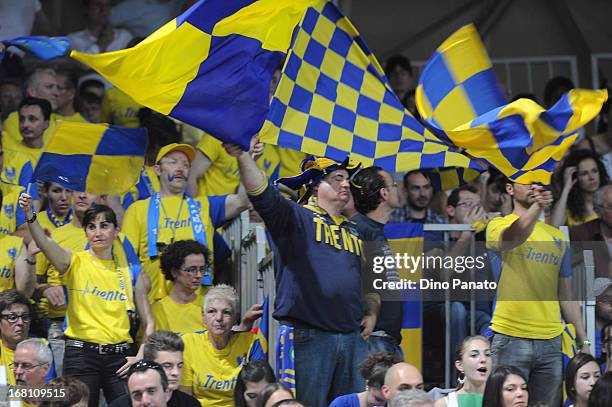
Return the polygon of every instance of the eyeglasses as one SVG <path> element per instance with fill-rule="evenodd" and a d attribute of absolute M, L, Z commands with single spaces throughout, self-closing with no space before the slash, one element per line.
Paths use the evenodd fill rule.
<path fill-rule="evenodd" d="M 387 188 L 396 188 L 398 187 L 398 183 L 396 182 L 394 182 L 390 185 L 384 186 Z"/>
<path fill-rule="evenodd" d="M 466 208 L 470 208 L 476 206 L 477 204 L 476 202 L 470 201 L 466 201 L 464 202 L 460 202 L 455 205 L 455 207 L 465 206 Z"/>
<path fill-rule="evenodd" d="M 207 266 L 202 266 L 200 267 L 194 266 L 187 268 L 183 268 L 180 270 L 187 272 L 191 274 L 198 274 L 205 275 L 208 273 L 209 267 Z"/>
<path fill-rule="evenodd" d="M 31 318 L 30 314 L 1 314 L 0 318 L 12 324 L 12 323 L 16 323 L 18 319 L 21 319 L 24 323 L 28 322 L 32 319 Z"/>
<path fill-rule="evenodd" d="M 24 371 L 28 372 L 34 369 L 34 368 L 42 366 L 48 364 L 46 363 L 33 364 L 27 363 L 12 363 L 8 365 L 12 370 L 16 370 L 20 368 Z"/>
<path fill-rule="evenodd" d="M 145 360 L 140 360 L 131 366 L 128 371 L 128 376 L 131 376 L 133 373 L 138 372 L 144 372 L 149 369 L 158 370 L 156 371 L 162 372 L 164 371 L 161 365 L 153 361 Z"/>

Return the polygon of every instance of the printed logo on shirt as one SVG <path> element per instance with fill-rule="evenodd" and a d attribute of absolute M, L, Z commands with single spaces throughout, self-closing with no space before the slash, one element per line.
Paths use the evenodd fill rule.
<path fill-rule="evenodd" d="M 557 249 L 562 250 L 563 241 L 562 240 L 555 237 L 553 237 L 553 240 L 557 248 Z"/>
<path fill-rule="evenodd" d="M 12 271 L 9 267 L 5 266 L 0 269 L 0 278 L 4 278 L 9 279 L 12 277 Z"/>
<path fill-rule="evenodd" d="M 200 375 L 199 373 L 196 373 L 196 387 L 201 389 L 208 390 L 225 391 L 229 391 L 234 390 L 237 378 L 233 377 L 231 380 L 227 379 L 222 379 L 218 378 L 211 374 Z"/>
<path fill-rule="evenodd" d="M 8 219 L 12 219 L 15 213 L 14 206 L 14 204 L 5 204 L 7 205 L 3 205 L 3 211 Z"/>
<path fill-rule="evenodd" d="M 7 252 L 8 255 L 10 259 L 14 261 L 16 259 L 17 253 L 17 248 L 10 248 Z"/>
<path fill-rule="evenodd" d="M 524 255 L 526 259 L 532 261 L 545 264 L 554 265 L 559 265 L 561 262 L 561 258 L 559 255 L 552 252 L 543 251 L 539 251 L 535 249 L 530 245 L 527 249 L 527 253 Z"/>
<path fill-rule="evenodd" d="M 333 224 L 328 224 L 324 217 L 314 216 L 313 221 L 315 225 L 315 241 L 327 244 L 339 250 L 343 250 L 361 256 L 363 245 L 362 241 L 354 231 L 348 228 Z"/>
<path fill-rule="evenodd" d="M 93 288 L 90 288 L 90 283 L 87 279 L 84 289 L 70 288 L 70 291 L 75 291 L 80 293 L 84 296 L 89 295 L 97 297 L 102 300 L 111 302 L 114 301 L 119 301 L 123 302 L 128 300 L 127 295 L 122 292 L 118 290 L 100 290 L 97 285 L 93 285 Z"/>
<path fill-rule="evenodd" d="M 15 167 L 10 167 L 6 166 L 5 168 L 4 166 L 4 173 L 7 180 L 7 181 L 11 182 L 11 183 L 15 181 L 16 174 L 16 170 Z"/>
<path fill-rule="evenodd" d="M 161 229 L 177 229 L 187 227 L 191 227 L 191 219 L 179 220 L 171 219 L 173 218 L 165 217 L 167 218 L 162 218 L 162 225 Z"/>

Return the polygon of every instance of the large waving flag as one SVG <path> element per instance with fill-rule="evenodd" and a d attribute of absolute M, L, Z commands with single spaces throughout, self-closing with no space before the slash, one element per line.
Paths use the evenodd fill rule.
<path fill-rule="evenodd" d="M 297 30 L 277 88 L 271 104 L 267 122 L 260 135 L 261 141 L 328 158 L 341 162 L 350 154 L 352 159 L 366 166 L 377 165 L 391 172 L 405 171 L 419 168 L 456 167 L 480 169 L 479 165 L 467 157 L 450 148 L 431 134 L 406 110 L 392 90 L 381 66 L 353 25 L 333 3 L 321 0 L 316 6 L 308 9 Z"/>
<path fill-rule="evenodd" d="M 68 189 L 97 194 L 123 194 L 138 182 L 140 171 L 144 164 L 144 156 L 147 144 L 146 128 L 128 128 L 103 124 L 95 124 L 61 121 L 41 155 L 33 174 L 32 180 L 58 183 Z"/>
<path fill-rule="evenodd" d="M 15 46 L 16 47 L 29 52 L 40 59 L 47 60 L 63 56 L 69 51 L 71 45 L 69 39 L 66 37 L 53 37 L 31 36 L 25 36 L 21 37 L 18 37 L 11 40 L 6 40 L 0 41 L 0 62 L 4 56 L 3 47 Z"/>
<path fill-rule="evenodd" d="M 526 184 L 537 182 L 549 184 L 554 167 L 577 138 L 575 131 L 589 122 L 598 114 L 607 98 L 607 91 L 572 90 L 547 111 L 532 100 L 521 99 L 509 104 L 503 96 L 483 44 L 474 26 L 470 25 L 459 29 L 441 45 L 423 69 L 416 92 L 416 102 L 419 112 L 437 136 L 451 145 L 462 148 L 471 156 L 478 158 L 495 167 L 516 182 Z"/>
<path fill-rule="evenodd" d="M 88 55 L 73 51 L 71 56 L 94 69 L 138 103 L 201 129 L 225 142 L 237 144 L 248 150 L 250 138 L 261 129 L 268 111 L 269 99 L 269 85 L 274 71 L 282 62 L 289 47 L 292 34 L 307 7 L 317 0 L 201 0 L 180 16 L 166 24 L 134 48 L 96 55 Z"/>
<path fill-rule="evenodd" d="M 405 361 L 412 364 L 421 370 L 422 368 L 422 303 L 419 291 L 410 294 L 410 299 L 403 301 L 403 311 L 401 332 L 402 338 L 401 347 L 404 354 Z M 424 229 L 423 224 L 413 223 L 400 223 L 398 224 L 386 224 L 384 228 L 384 233 L 394 254 L 406 255 L 416 257 L 423 255 Z M 421 278 L 422 270 L 419 270 L 412 274 L 405 268 L 399 269 L 401 279 L 417 281 Z"/>

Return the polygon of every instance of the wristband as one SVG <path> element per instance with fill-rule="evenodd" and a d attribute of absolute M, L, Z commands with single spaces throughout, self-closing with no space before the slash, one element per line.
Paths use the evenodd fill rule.
<path fill-rule="evenodd" d="M 24 259 L 24 260 L 27 264 L 31 265 L 35 265 L 37 264 L 36 259 L 32 260 L 31 260 L 27 258 Z"/>
<path fill-rule="evenodd" d="M 34 223 L 32 222 L 36 221 L 37 217 L 37 213 L 34 211 L 33 210 L 33 214 L 32 218 L 28 219 L 26 217 L 26 222 L 29 223 Z"/>
<path fill-rule="evenodd" d="M 592 345 L 592 341 L 588 339 L 586 339 L 581 341 L 579 340 L 576 341 L 576 344 L 580 349 L 585 346 L 589 346 Z"/>

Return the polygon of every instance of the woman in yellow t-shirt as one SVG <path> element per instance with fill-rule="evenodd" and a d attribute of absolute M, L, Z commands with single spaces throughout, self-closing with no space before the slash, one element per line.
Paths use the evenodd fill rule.
<path fill-rule="evenodd" d="M 185 344 L 183 376 L 180 383 L 180 390 L 197 398 L 203 406 L 233 406 L 233 394 L 238 375 L 243 365 L 253 360 L 265 359 L 264 355 L 256 340 L 255 334 L 248 332 L 233 332 L 232 328 L 237 320 L 237 312 L 238 298 L 234 289 L 227 285 L 219 285 L 210 289 L 205 297 L 203 319 L 209 330 L 201 332 L 186 334 L 182 337 Z M 262 315 L 260 310 L 255 318 Z M 253 313 L 253 306 L 249 313 Z"/>
<path fill-rule="evenodd" d="M 181 240 L 167 245 L 161 256 L 160 263 L 165 279 L 171 282 L 171 294 L 152 304 L 152 311 L 156 330 L 167 330 L 178 333 L 192 333 L 207 329 L 202 320 L 202 312 L 203 298 L 207 287 L 202 287 L 202 281 L 205 276 L 210 274 L 209 251 L 203 244 L 193 240 Z"/>
<path fill-rule="evenodd" d="M 108 403 L 125 393 L 125 381 L 115 373 L 125 362 L 132 351 L 128 311 L 134 311 L 131 275 L 125 255 L 118 247 L 114 248 L 119 232 L 115 213 L 108 206 L 96 205 L 86 211 L 82 222 L 88 242 L 88 249 L 74 253 L 61 247 L 47 236 L 36 220 L 36 214 L 33 209 L 31 196 L 24 193 L 19 197 L 19 204 L 25 214 L 29 231 L 40 249 L 59 273 L 63 284 L 68 290 L 68 305 L 66 315 L 66 345 L 64 361 L 64 374 L 79 379 L 88 385 L 90 392 L 90 405 L 98 405 L 100 389 L 103 389 L 105 398 Z"/>
<path fill-rule="evenodd" d="M 576 226 L 599 218 L 593 203 L 594 193 L 601 187 L 607 184 L 609 177 L 604 166 L 596 154 L 589 150 L 577 150 L 570 153 L 559 170 L 558 176 L 563 178 L 563 185 L 552 211 L 551 224 L 556 227 L 563 225 Z"/>

